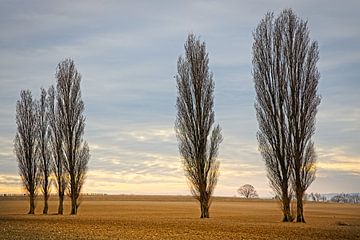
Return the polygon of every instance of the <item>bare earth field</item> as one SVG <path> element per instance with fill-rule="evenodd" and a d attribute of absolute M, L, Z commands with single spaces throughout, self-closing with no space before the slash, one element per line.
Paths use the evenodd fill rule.
<path fill-rule="evenodd" d="M 36 216 L 27 216 L 28 206 L 27 197 L 0 197 L 0 239 L 238 239 L 329 239 L 360 239 L 360 205 L 324 203 L 316 203 L 308 202 L 305 206 L 305 214 L 306 224 L 288 223 L 282 223 L 279 205 L 276 201 L 268 200 L 258 200 L 248 201 L 235 198 L 215 198 L 210 211 L 210 219 L 199 219 L 199 207 L 196 201 L 190 197 L 174 196 L 85 196 L 76 216 L 69 216 L 69 200 L 66 201 L 65 208 L 66 214 L 62 216 L 56 215 L 57 209 L 57 198 L 51 199 L 50 203 L 49 216 L 42 215 L 42 204 L 40 198 L 37 203 Z"/>

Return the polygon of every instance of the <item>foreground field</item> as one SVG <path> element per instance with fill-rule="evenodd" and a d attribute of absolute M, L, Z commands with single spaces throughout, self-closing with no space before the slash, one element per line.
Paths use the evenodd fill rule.
<path fill-rule="evenodd" d="M 317 203 L 306 203 L 305 208 L 306 224 L 286 223 L 280 223 L 281 217 L 278 203 L 274 201 L 258 200 L 248 201 L 232 198 L 215 198 L 210 213 L 210 219 L 199 219 L 199 213 L 198 204 L 191 197 L 151 196 L 92 196 L 84 198 L 78 216 L 69 216 L 69 201 L 65 202 L 65 216 L 56 215 L 57 207 L 57 199 L 51 199 L 49 212 L 49 216 L 42 215 L 42 203 L 38 202 L 35 216 L 27 216 L 28 203 L 26 198 L 0 197 L 0 239 L 313 239 L 360 239 L 360 206 L 347 204 Z"/>

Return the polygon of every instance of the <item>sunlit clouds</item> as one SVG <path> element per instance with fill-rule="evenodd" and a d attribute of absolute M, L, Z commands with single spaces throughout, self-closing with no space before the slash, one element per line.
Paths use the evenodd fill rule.
<path fill-rule="evenodd" d="M 318 148 L 318 154 L 321 161 L 318 162 L 317 166 L 320 170 L 324 169 L 325 170 L 341 171 L 358 175 L 360 174 L 360 171 L 359 156 L 353 155 L 352 156 L 350 152 L 347 152 L 344 150 L 340 148 L 328 149 Z"/>

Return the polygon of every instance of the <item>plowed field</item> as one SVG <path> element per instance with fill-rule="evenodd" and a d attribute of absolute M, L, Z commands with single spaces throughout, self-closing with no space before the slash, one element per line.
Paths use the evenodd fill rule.
<path fill-rule="evenodd" d="M 268 200 L 258 200 L 248 201 L 235 198 L 215 198 L 210 211 L 210 219 L 199 219 L 199 207 L 196 201 L 189 197 L 165 196 L 85 196 L 82 202 L 77 216 L 70 216 L 69 200 L 66 200 L 64 216 L 56 215 L 57 207 L 56 197 L 50 200 L 49 215 L 42 215 L 42 204 L 39 198 L 37 202 L 36 214 L 32 216 L 27 215 L 28 207 L 27 197 L 0 197 L 0 239 L 198 239 L 309 239 L 313 240 L 322 239 L 360 239 L 360 205 L 307 202 L 305 206 L 305 214 L 306 224 L 290 223 L 282 223 L 280 207 L 276 201 Z"/>

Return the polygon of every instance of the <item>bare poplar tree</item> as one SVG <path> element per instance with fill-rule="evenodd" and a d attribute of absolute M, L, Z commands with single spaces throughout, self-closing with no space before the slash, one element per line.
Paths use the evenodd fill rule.
<path fill-rule="evenodd" d="M 17 132 L 14 141 L 14 151 L 17 158 L 19 171 L 23 184 L 29 196 L 30 208 L 28 214 L 34 214 L 35 210 L 35 200 L 39 183 L 39 154 L 37 142 L 37 110 L 36 102 L 33 100 L 31 92 L 28 90 L 22 90 L 20 93 L 20 100 L 17 101 L 16 110 L 16 114 Z"/>
<path fill-rule="evenodd" d="M 64 169 L 64 158 L 62 146 L 63 142 L 63 139 L 60 126 L 59 113 L 56 102 L 56 94 L 55 90 L 53 86 L 51 86 L 48 91 L 48 95 L 47 99 L 48 105 L 48 112 L 47 112 L 50 130 L 49 133 L 50 143 L 50 147 L 52 162 L 53 171 L 56 179 L 55 183 L 57 188 L 59 201 L 58 214 L 63 214 L 63 204 L 65 192 L 67 185 L 67 177 L 66 173 Z"/>
<path fill-rule="evenodd" d="M 283 32 L 283 36 L 287 40 L 284 46 L 284 57 L 287 70 L 288 94 L 286 99 L 288 124 L 290 137 L 288 146 L 289 156 L 291 160 L 292 170 L 292 183 L 297 201 L 297 213 L 296 222 L 305 222 L 303 211 L 303 199 L 305 192 L 315 178 L 316 166 L 316 156 L 312 139 L 315 131 L 315 119 L 318 107 L 320 103 L 320 97 L 317 93 L 317 88 L 320 75 L 317 69 L 316 64 L 319 58 L 318 45 L 316 41 L 311 41 L 309 35 L 309 31 L 307 27 L 307 22 L 300 19 L 290 10 L 285 10 L 279 17 L 284 24 L 286 31 Z"/>
<path fill-rule="evenodd" d="M 270 185 L 281 202 L 284 222 L 292 221 L 290 206 L 291 202 L 291 190 L 289 189 L 291 174 L 289 155 L 287 149 L 288 145 L 289 131 L 287 125 L 286 110 L 287 80 L 287 68 L 284 53 L 285 38 L 283 38 L 283 33 L 286 29 L 283 22 L 278 19 L 274 21 L 273 13 L 267 13 L 265 17 L 260 23 L 253 34 L 254 39 L 253 48 L 253 76 L 255 84 L 256 98 L 255 106 L 259 128 L 257 135 L 259 145 L 259 149 L 265 162 L 268 177 Z"/>
<path fill-rule="evenodd" d="M 70 59 L 66 59 L 61 62 L 58 65 L 56 73 L 57 81 L 57 103 L 59 114 L 59 118 L 60 128 L 63 140 L 64 165 L 69 177 L 69 195 L 71 199 L 71 214 L 77 214 L 77 210 L 79 206 L 78 198 L 79 198 L 86 174 L 88 161 L 90 156 L 88 144 L 83 139 L 85 123 L 85 118 L 83 114 L 84 110 L 84 104 L 81 98 L 81 92 L 80 88 L 81 76 L 75 67 L 74 61 Z"/>
<path fill-rule="evenodd" d="M 303 197 L 306 190 L 315 178 L 315 158 L 314 146 L 311 140 L 315 130 L 315 116 L 317 112 L 317 108 L 320 103 L 320 98 L 317 94 L 318 81 L 320 76 L 316 67 L 318 59 L 318 49 L 317 42 L 310 42 L 309 33 L 307 23 L 297 18 L 291 10 L 285 10 L 274 20 L 273 13 L 268 13 L 258 26 L 254 34 L 253 59 L 255 88 L 257 96 L 255 104 L 259 126 L 258 138 L 260 150 L 265 160 L 271 185 L 282 202 L 285 208 L 290 195 L 288 188 L 290 179 L 297 199 L 297 222 L 305 222 L 303 215 Z M 284 216 L 285 221 L 290 219 Z"/>
<path fill-rule="evenodd" d="M 205 44 L 200 42 L 195 35 L 190 34 L 185 44 L 185 57 L 179 57 L 177 66 L 178 72 L 176 78 L 178 91 L 177 104 L 177 118 L 175 123 L 175 127 L 179 145 L 179 151 L 181 155 L 185 173 L 189 181 L 189 184 L 192 195 L 200 202 L 201 218 L 209 218 L 209 210 L 211 203 L 211 198 L 218 179 L 219 167 L 219 162 L 217 159 L 219 146 L 222 140 L 221 129 L 219 125 L 214 127 L 214 112 L 213 108 L 214 102 L 214 83 L 212 73 L 209 73 L 208 65 L 209 59 Z"/>
<path fill-rule="evenodd" d="M 238 193 L 246 198 L 258 198 L 258 195 L 255 189 L 252 185 L 248 184 L 246 184 L 242 186 L 238 189 Z"/>
<path fill-rule="evenodd" d="M 40 99 L 38 103 L 37 113 L 38 135 L 38 140 L 40 159 L 40 169 L 41 173 L 40 180 L 42 190 L 44 199 L 44 205 L 43 214 L 48 214 L 48 201 L 50 192 L 50 188 L 51 184 L 50 185 L 51 163 L 51 157 L 49 137 L 49 123 L 47 113 L 48 107 L 47 98 L 47 94 L 45 89 L 41 88 L 41 92 Z"/>

